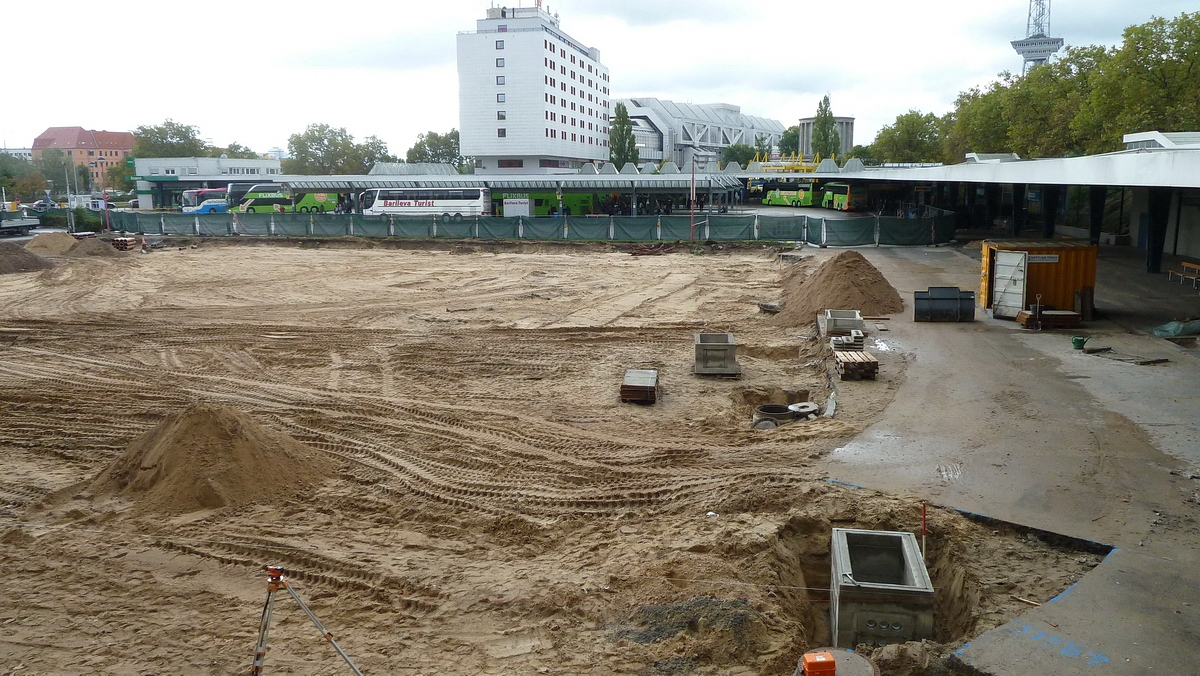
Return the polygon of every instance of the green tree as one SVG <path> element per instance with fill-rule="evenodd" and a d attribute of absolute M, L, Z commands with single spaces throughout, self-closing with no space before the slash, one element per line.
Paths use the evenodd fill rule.
<path fill-rule="evenodd" d="M 453 164 L 461 170 L 466 160 L 460 153 L 460 135 L 458 129 L 451 129 L 448 133 L 442 134 L 432 131 L 418 134 L 417 141 L 406 153 L 406 161 L 413 163 L 421 162 L 426 163 Z"/>
<path fill-rule="evenodd" d="M 610 161 L 619 169 L 629 162 L 636 164 L 640 161 L 640 155 L 636 145 L 632 124 L 626 106 L 622 103 L 618 103 L 615 108 L 615 112 L 611 127 L 609 144 L 610 148 Z"/>
<path fill-rule="evenodd" d="M 939 118 L 931 113 L 923 113 L 911 109 L 908 113 L 898 116 L 892 125 L 886 125 L 879 131 L 871 148 L 871 154 L 881 161 L 906 163 L 921 162 L 936 162 L 941 160 L 941 124 Z"/>
<path fill-rule="evenodd" d="M 1200 128 L 1200 12 L 1182 14 L 1174 19 L 1155 18 L 1147 23 L 1126 28 L 1121 46 L 1097 70 L 1095 87 L 1090 93 L 1087 109 L 1076 121 L 1076 131 L 1089 140 L 1089 153 L 1120 149 L 1122 134 L 1143 131 L 1193 131 Z"/>
<path fill-rule="evenodd" d="M 210 147 L 207 149 L 210 157 L 220 157 L 224 154 L 227 158 L 238 159 L 260 159 L 261 155 L 255 152 L 249 148 L 237 142 L 231 142 L 226 148 Z"/>
<path fill-rule="evenodd" d="M 1001 108 L 1011 150 L 1023 157 L 1053 157 L 1084 154 L 1087 148 L 1097 146 L 1098 131 L 1076 123 L 1091 97 L 1095 75 L 1103 70 L 1110 58 L 1109 50 L 1102 47 L 1068 47 L 1060 59 L 1031 68 L 1025 76 L 1012 82 L 1002 98 Z"/>
<path fill-rule="evenodd" d="M 723 150 L 721 159 L 723 164 L 728 164 L 731 162 L 738 162 L 744 169 L 753 159 L 756 152 L 755 148 L 749 145 L 742 143 L 736 143 L 728 146 Z"/>
<path fill-rule="evenodd" d="M 199 129 L 194 126 L 177 123 L 168 117 L 162 125 L 144 125 L 137 127 L 134 133 L 136 137 L 133 154 L 138 157 L 146 158 L 159 157 L 201 157 L 207 155 L 205 144 L 199 137 Z"/>
<path fill-rule="evenodd" d="M 77 186 L 78 174 L 73 168 L 73 163 L 68 158 L 65 152 L 58 148 L 47 148 L 40 151 L 37 158 L 33 162 L 35 170 L 52 182 L 51 188 L 54 195 L 65 195 L 69 192 L 81 192 L 82 185 Z M 44 183 L 41 187 L 46 187 Z"/>
<path fill-rule="evenodd" d="M 872 146 L 855 145 L 847 156 L 847 158 L 857 158 L 864 162 L 864 164 L 876 164 L 880 161 L 874 156 Z"/>
<path fill-rule="evenodd" d="M 799 152 L 799 125 L 793 125 L 785 130 L 782 134 L 779 143 L 779 150 L 782 155 L 790 155 Z"/>
<path fill-rule="evenodd" d="M 108 165 L 105 174 L 105 185 L 111 189 L 123 191 L 128 191 L 134 189 L 136 183 L 130 179 L 133 174 L 133 169 L 129 167 L 124 162 Z"/>
<path fill-rule="evenodd" d="M 26 176 L 34 172 L 33 164 L 28 160 L 5 153 L 0 153 L 0 187 L 4 188 L 10 200 L 18 195 L 17 182 Z"/>
<path fill-rule="evenodd" d="M 1003 106 L 1011 76 L 1004 72 L 1002 81 L 992 82 L 986 92 L 977 87 L 961 93 L 957 99 L 955 109 L 944 121 L 943 154 L 945 161 L 953 163 L 962 161 L 968 152 L 988 153 L 1011 152 L 1007 127 L 1003 113 Z"/>
<path fill-rule="evenodd" d="M 813 123 L 812 136 L 812 144 L 813 152 L 823 158 L 833 157 L 839 152 L 841 145 L 840 136 L 836 128 L 834 117 L 831 111 L 830 97 L 826 94 L 820 103 Z"/>
<path fill-rule="evenodd" d="M 282 162 L 282 171 L 287 174 L 366 174 L 376 162 L 396 162 L 396 158 L 388 154 L 386 144 L 374 136 L 367 138 L 364 144 L 355 144 L 352 137 L 345 128 L 334 128 L 326 124 L 310 124 L 303 133 L 290 135 L 288 142 L 289 158 Z"/>

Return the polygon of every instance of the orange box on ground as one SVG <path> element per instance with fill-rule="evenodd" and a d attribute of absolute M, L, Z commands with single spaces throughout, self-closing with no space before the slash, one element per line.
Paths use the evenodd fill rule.
<path fill-rule="evenodd" d="M 817 652 L 813 653 L 805 653 L 802 657 L 803 673 L 807 676 L 835 676 L 836 672 L 836 663 L 832 654 L 828 652 Z"/>

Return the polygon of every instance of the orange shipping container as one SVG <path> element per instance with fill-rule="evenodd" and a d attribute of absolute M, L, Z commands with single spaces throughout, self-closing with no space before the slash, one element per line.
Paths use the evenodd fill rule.
<path fill-rule="evenodd" d="M 996 267 L 995 260 L 997 251 L 1026 252 L 1024 309 L 1037 302 L 1037 295 L 1041 295 L 1041 304 L 1061 310 L 1075 310 L 1075 293 L 1085 287 L 1095 287 L 1097 253 L 1098 247 L 1079 240 L 986 240 L 982 245 L 981 279 L 978 303 L 985 308 L 992 309 Z"/>

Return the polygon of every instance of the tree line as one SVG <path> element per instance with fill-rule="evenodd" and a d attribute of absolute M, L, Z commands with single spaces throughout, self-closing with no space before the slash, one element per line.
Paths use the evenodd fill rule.
<path fill-rule="evenodd" d="M 1005 71 L 989 84 L 960 93 L 953 110 L 942 117 L 912 109 L 882 128 L 871 145 L 855 147 L 854 156 L 884 162 L 961 162 L 967 153 L 1015 153 L 1023 158 L 1075 156 L 1115 151 L 1123 148 L 1123 134 L 1146 131 L 1200 131 L 1200 11 L 1171 19 L 1159 18 L 1124 29 L 1120 46 L 1067 47 L 1061 57 L 1031 68 L 1021 77 Z"/>

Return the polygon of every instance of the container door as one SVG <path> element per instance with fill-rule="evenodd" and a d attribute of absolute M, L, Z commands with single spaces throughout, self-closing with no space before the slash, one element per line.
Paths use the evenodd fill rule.
<path fill-rule="evenodd" d="M 1015 318 L 1025 307 L 1027 252 L 996 250 L 994 254 L 994 274 L 992 286 L 992 308 L 994 317 L 1006 317 Z"/>

